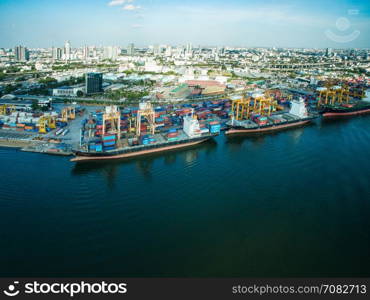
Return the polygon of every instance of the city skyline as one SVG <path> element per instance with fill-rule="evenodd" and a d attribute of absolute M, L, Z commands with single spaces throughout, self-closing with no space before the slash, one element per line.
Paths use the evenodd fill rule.
<path fill-rule="evenodd" d="M 52 3 L 43 0 L 31 1 L 13 1 L 5 0 L 0 3 L 0 23 L 1 47 L 12 48 L 16 45 L 23 45 L 31 48 L 62 47 L 66 40 L 70 40 L 73 47 L 81 47 L 85 45 L 117 45 L 125 47 L 132 42 L 139 47 L 154 44 L 162 44 L 177 45 L 191 43 L 196 46 L 262 47 L 317 48 L 368 48 L 370 44 L 370 4 L 359 1 L 340 0 L 334 5 L 329 1 L 303 1 L 299 3 L 292 1 L 267 1 L 261 4 L 256 1 L 231 1 L 226 4 L 220 1 L 204 1 L 200 4 L 193 1 L 173 1 L 123 0 L 63 1 L 63 3 Z"/>

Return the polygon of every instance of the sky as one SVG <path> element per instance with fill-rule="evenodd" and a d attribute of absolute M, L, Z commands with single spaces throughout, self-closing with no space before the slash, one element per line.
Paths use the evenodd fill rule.
<path fill-rule="evenodd" d="M 309 1 L 273 0 L 202 0 L 171 0 L 13 0 L 0 0 L 0 47 L 9 48 L 19 44 L 30 48 L 58 46 L 62 47 L 66 40 L 70 40 L 73 48 L 85 45 L 107 46 L 111 45 L 126 46 L 130 43 L 140 46 L 157 44 L 180 45 L 191 43 L 195 46 L 266 47 L 327 48 L 370 48 L 370 0 L 313 0 Z"/>

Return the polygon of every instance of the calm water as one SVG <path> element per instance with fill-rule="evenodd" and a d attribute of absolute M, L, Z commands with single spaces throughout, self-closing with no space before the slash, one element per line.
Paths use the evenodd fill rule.
<path fill-rule="evenodd" d="M 370 276 L 370 115 L 351 119 L 314 124 L 308 127 L 255 138 L 226 138 L 222 135 L 213 141 L 195 148 L 126 161 L 82 164 L 76 165 L 66 158 L 27 153 L 5 148 L 0 148 L 0 225 L 1 231 L 0 276 L 272 276 Z"/>

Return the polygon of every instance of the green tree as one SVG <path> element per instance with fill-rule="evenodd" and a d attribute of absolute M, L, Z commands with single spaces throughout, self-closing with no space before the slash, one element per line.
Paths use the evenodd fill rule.
<path fill-rule="evenodd" d="M 40 109 L 39 104 L 38 106 L 38 101 L 34 99 L 33 101 L 32 99 L 32 106 L 31 106 L 33 111 L 36 111 Z"/>
<path fill-rule="evenodd" d="M 82 97 L 83 96 L 83 92 L 79 90 L 80 91 L 77 91 L 76 95 L 77 93 L 77 97 Z"/>

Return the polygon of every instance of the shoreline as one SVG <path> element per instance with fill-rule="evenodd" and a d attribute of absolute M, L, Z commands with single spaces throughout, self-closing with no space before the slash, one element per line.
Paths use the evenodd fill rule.
<path fill-rule="evenodd" d="M 2 139 L 0 137 L 0 147 L 15 148 L 24 148 L 24 147 L 32 145 L 32 141 L 13 140 L 3 139 Z"/>

